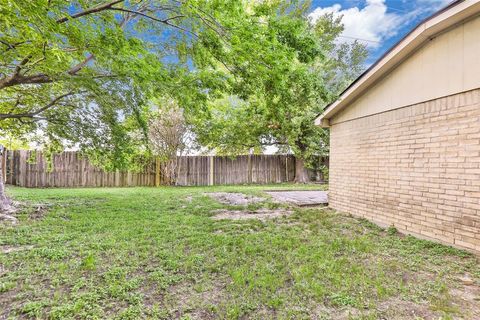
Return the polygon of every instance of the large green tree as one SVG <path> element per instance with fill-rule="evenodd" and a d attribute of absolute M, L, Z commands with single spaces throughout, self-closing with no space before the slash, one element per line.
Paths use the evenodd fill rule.
<path fill-rule="evenodd" d="M 174 89 L 192 67 L 188 65 L 188 61 L 216 59 L 213 51 L 208 48 L 210 39 L 225 38 L 219 22 L 204 10 L 220 13 L 222 8 L 210 1 L 173 1 L 156 0 L 130 1 L 80 0 L 76 1 L 52 0 L 24 1 L 0 0 L 0 120 L 2 133 L 31 136 L 34 132 L 40 132 L 44 142 L 54 143 L 67 141 L 88 149 L 104 150 L 129 145 L 115 143 L 114 139 L 126 139 L 122 134 L 121 121 L 136 112 L 150 96 Z M 198 76 L 197 88 L 200 97 L 209 84 Z M 208 73 L 210 80 L 214 78 L 214 73 Z M 194 59 L 190 56 L 198 53 L 199 57 Z"/>
<path fill-rule="evenodd" d="M 231 38 L 229 28 L 249 15 L 248 6 L 238 0 L 90 0 L 40 0 L 32 1 L 0 0 L 0 135 L 33 140 L 52 151 L 68 146 L 76 146 L 96 160 L 112 168 L 126 166 L 144 143 L 132 138 L 131 130 L 140 128 L 146 133 L 146 119 L 142 118 L 144 105 L 152 96 L 170 95 L 180 97 L 185 106 L 191 109 L 199 108 L 223 90 L 232 72 L 220 47 L 235 48 L 235 40 Z M 0 200 L 4 200 L 3 183 L 0 178 Z"/>
<path fill-rule="evenodd" d="M 200 143 L 224 153 L 236 154 L 253 150 L 260 152 L 268 146 L 275 146 L 282 151 L 293 152 L 297 158 L 296 181 L 305 182 L 307 178 L 304 167 L 312 164 L 318 155 L 325 155 L 328 151 L 328 132 L 314 125 L 313 120 L 362 70 L 367 51 L 365 47 L 357 42 L 349 43 L 338 43 L 338 37 L 343 30 L 340 18 L 327 15 L 314 22 L 309 19 L 307 14 L 309 6 L 305 3 L 299 3 L 293 11 L 291 6 L 279 7 L 259 6 L 254 8 L 254 14 L 250 17 L 251 21 L 237 27 L 233 35 L 243 42 L 234 49 L 250 53 L 245 60 L 231 61 L 232 65 L 245 76 L 233 80 L 230 92 L 220 99 L 210 102 L 208 110 L 192 118 Z"/>

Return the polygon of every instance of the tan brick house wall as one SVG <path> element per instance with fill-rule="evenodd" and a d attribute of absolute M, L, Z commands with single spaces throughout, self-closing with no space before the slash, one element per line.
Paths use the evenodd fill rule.
<path fill-rule="evenodd" d="M 474 90 L 438 99 L 331 125 L 330 186 L 329 201 L 331 207 L 363 217 L 385 226 L 393 225 L 403 232 L 441 241 L 445 243 L 480 252 L 480 90 Z"/>

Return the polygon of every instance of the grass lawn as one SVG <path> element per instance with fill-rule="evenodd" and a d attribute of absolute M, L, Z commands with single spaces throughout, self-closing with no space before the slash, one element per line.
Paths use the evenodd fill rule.
<path fill-rule="evenodd" d="M 477 259 L 468 253 L 430 242 L 399 235 L 392 229 L 381 229 L 366 221 L 323 208 L 293 209 L 295 214 L 273 220 L 211 220 L 215 209 L 228 208 L 203 194 L 212 191 L 236 191 L 260 196 L 263 189 L 283 189 L 295 186 L 278 186 L 256 186 L 184 188 L 38 189 L 9 188 L 9 193 L 17 200 L 31 205 L 18 214 L 20 221 L 16 226 L 0 225 L 0 318 L 40 318 L 63 319 L 73 318 L 164 319 L 235 319 L 242 318 L 265 319 L 464 319 L 479 319 L 480 268 Z M 280 206 L 268 200 L 252 207 L 275 208 Z"/>

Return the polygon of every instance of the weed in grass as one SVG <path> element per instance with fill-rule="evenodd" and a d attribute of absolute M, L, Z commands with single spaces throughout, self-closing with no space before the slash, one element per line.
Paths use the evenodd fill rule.
<path fill-rule="evenodd" d="M 398 230 L 393 226 L 390 226 L 387 230 L 387 234 L 390 236 L 394 236 L 398 234 Z"/>
<path fill-rule="evenodd" d="M 83 260 L 81 266 L 86 270 L 94 270 L 96 266 L 96 260 L 93 254 L 88 254 Z"/>
<path fill-rule="evenodd" d="M 333 306 L 350 306 L 354 307 L 358 305 L 355 298 L 352 297 L 346 293 L 339 292 L 332 295 L 330 298 Z"/>

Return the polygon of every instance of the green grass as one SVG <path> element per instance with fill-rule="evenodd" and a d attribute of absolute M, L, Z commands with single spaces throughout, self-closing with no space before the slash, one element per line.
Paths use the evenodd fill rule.
<path fill-rule="evenodd" d="M 126 319 L 196 319 L 224 318 L 283 319 L 401 319 L 474 318 L 478 302 L 454 294 L 463 288 L 457 277 L 467 274 L 478 282 L 480 271 L 476 258 L 465 252 L 382 229 L 366 221 L 325 209 L 296 209 L 292 216 L 271 221 L 215 221 L 210 218 L 214 209 L 228 208 L 203 195 L 210 191 L 237 191 L 260 196 L 262 190 L 293 188 L 289 185 L 194 188 L 52 189 L 37 190 L 9 187 L 10 194 L 17 200 L 32 205 L 19 214 L 20 223 L 16 226 L 0 225 L 0 247 L 12 246 L 26 249 L 0 255 L 0 318 L 101 319 L 107 318 Z M 48 210 L 35 213 L 35 205 L 40 203 Z M 294 187 L 310 189 L 319 187 L 309 185 Z M 267 200 L 262 206 L 276 207 Z"/>

